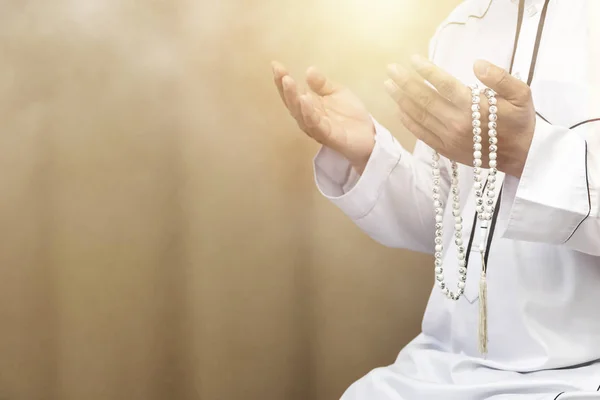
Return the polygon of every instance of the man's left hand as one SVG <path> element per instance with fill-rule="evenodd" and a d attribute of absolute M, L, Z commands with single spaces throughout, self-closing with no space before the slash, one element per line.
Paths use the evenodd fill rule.
<path fill-rule="evenodd" d="M 447 158 L 466 165 L 472 165 L 473 157 L 472 97 L 470 89 L 453 76 L 422 57 L 416 56 L 411 59 L 412 68 L 406 69 L 394 64 L 388 67 L 388 72 L 391 79 L 386 82 L 386 88 L 400 108 L 400 116 L 403 124 L 419 139 Z M 511 75 L 505 70 L 486 61 L 477 61 L 474 66 L 475 75 L 483 84 L 496 92 L 498 112 L 497 130 L 498 144 L 498 170 L 520 178 L 535 129 L 536 115 L 529 86 Z M 486 97 L 481 95 L 481 122 L 483 143 L 485 149 L 488 140 L 487 131 L 489 108 Z M 484 165 L 487 165 L 487 152 L 483 152 Z"/>

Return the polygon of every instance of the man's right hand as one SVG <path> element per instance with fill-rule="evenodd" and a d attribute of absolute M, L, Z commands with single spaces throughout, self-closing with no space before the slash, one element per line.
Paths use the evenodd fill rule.
<path fill-rule="evenodd" d="M 287 72 L 284 66 L 277 62 L 273 62 L 272 67 L 276 86 L 285 105 L 300 127 L 306 134 L 318 142 L 340 153 L 347 158 L 357 172 L 362 173 L 374 147 L 375 139 L 375 128 L 370 115 L 360 100 L 347 88 L 332 82 L 314 68 L 308 68 L 306 80 L 309 90 L 299 87 L 292 77 Z"/>

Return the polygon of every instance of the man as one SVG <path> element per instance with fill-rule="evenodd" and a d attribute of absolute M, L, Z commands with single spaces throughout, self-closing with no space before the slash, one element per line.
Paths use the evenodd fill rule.
<path fill-rule="evenodd" d="M 373 371 L 346 390 L 342 400 L 459 399 L 561 399 L 600 398 L 600 234 L 600 79 L 599 0 L 466 0 L 443 22 L 431 42 L 429 60 L 413 57 L 410 69 L 392 65 L 386 87 L 398 104 L 403 124 L 419 139 L 412 155 L 401 146 L 386 129 L 373 120 L 360 101 L 346 88 L 330 80 L 313 68 L 306 73 L 309 90 L 304 92 L 279 62 L 273 65 L 275 82 L 286 106 L 306 134 L 323 145 L 315 160 L 315 179 L 321 192 L 373 238 L 387 246 L 433 253 L 435 224 L 432 196 L 431 158 L 434 149 L 442 155 L 442 198 L 449 198 L 450 159 L 463 164 L 459 168 L 461 205 L 469 262 L 465 292 L 458 301 L 448 300 L 437 286 L 432 292 L 423 320 L 422 333 L 403 349 L 393 365 Z M 497 92 L 498 107 L 498 168 L 504 175 L 502 189 L 496 184 L 497 216 L 490 238 L 487 264 L 489 348 L 485 357 L 478 352 L 479 276 L 482 260 L 478 257 L 479 235 L 470 235 L 478 228 L 473 195 L 473 144 L 470 84 L 478 83 Z M 456 279 L 458 266 L 452 231 L 445 231 L 443 265 L 447 280 Z M 447 207 L 443 222 L 452 227 L 452 210 Z"/>

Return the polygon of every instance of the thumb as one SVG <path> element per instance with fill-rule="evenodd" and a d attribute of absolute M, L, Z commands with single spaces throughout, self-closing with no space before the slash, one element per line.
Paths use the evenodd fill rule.
<path fill-rule="evenodd" d="M 529 100 L 530 96 L 530 89 L 527 84 L 514 77 L 506 70 L 484 60 L 479 60 L 475 62 L 474 69 L 475 74 L 480 81 L 486 86 L 492 89 L 501 96 L 512 103 L 516 105 L 526 104 Z"/>
<path fill-rule="evenodd" d="M 307 71 L 307 81 L 308 85 L 312 91 L 321 96 L 325 96 L 330 95 L 339 89 L 339 85 L 336 84 L 330 80 L 323 74 L 314 67 L 310 67 Z"/>

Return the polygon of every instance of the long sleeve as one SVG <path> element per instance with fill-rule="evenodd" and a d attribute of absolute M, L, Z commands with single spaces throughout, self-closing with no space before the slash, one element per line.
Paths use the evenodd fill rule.
<path fill-rule="evenodd" d="M 432 151 L 422 142 L 418 142 L 413 154 L 405 150 L 384 126 L 376 123 L 376 141 L 374 149 L 363 173 L 360 177 L 355 173 L 347 160 L 330 149 L 323 147 L 316 156 L 314 162 L 316 183 L 321 193 L 338 207 L 373 239 L 389 247 L 403 248 L 432 254 L 435 224 L 432 195 L 433 181 L 430 164 Z M 442 197 L 447 198 L 449 189 L 449 176 L 446 160 L 442 158 Z"/>
<path fill-rule="evenodd" d="M 568 246 L 569 248 L 595 256 L 600 256 L 600 121 L 586 123 L 572 129 L 550 125 L 539 117 L 531 146 L 521 178 L 506 177 L 504 186 L 502 204 L 510 208 L 508 223 L 502 237 L 518 240 Z"/>

